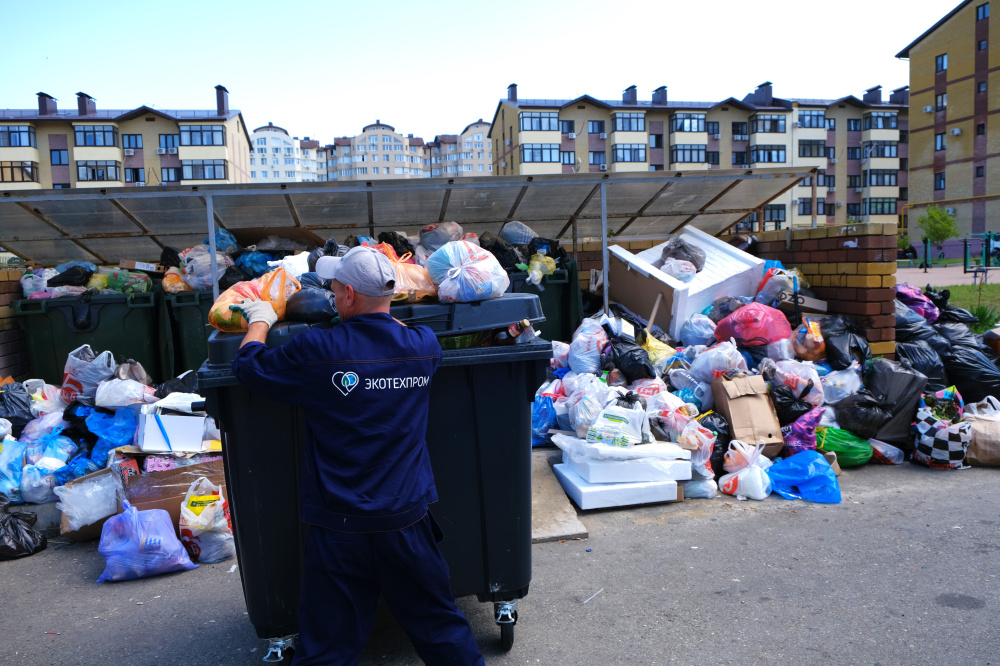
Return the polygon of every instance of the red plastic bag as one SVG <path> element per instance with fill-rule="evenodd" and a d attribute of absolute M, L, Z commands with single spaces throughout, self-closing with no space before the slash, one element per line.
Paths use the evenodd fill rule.
<path fill-rule="evenodd" d="M 721 342 L 734 338 L 739 346 L 758 346 L 770 344 L 791 337 L 791 328 L 786 318 L 782 312 L 774 308 L 755 302 L 739 309 L 721 321 L 718 325 L 715 332 L 716 339 Z"/>

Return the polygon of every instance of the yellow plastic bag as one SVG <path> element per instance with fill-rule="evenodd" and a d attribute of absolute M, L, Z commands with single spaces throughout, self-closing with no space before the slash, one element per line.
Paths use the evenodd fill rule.
<path fill-rule="evenodd" d="M 647 334 L 645 340 L 641 346 L 646 350 L 649 356 L 651 364 L 655 367 L 661 362 L 674 356 L 677 353 L 675 349 L 657 339 L 653 335 Z"/>
<path fill-rule="evenodd" d="M 108 289 L 108 276 L 100 273 L 95 273 L 90 278 L 86 286 L 87 290 L 92 289 L 101 290 Z"/>
<path fill-rule="evenodd" d="M 542 276 L 551 275 L 556 269 L 556 264 L 554 259 L 542 254 L 535 254 L 530 258 L 528 269 L 529 276 L 527 280 L 528 283 L 542 288 L 540 284 Z"/>

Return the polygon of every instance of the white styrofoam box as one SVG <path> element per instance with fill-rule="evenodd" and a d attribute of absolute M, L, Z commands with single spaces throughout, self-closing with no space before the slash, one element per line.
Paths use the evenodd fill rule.
<path fill-rule="evenodd" d="M 660 259 L 664 243 L 635 255 L 620 246 L 610 246 L 609 295 L 640 316 L 646 318 L 651 314 L 657 293 L 663 293 L 663 298 L 655 322 L 673 337 L 678 338 L 681 326 L 693 315 L 699 313 L 716 300 L 725 296 L 753 296 L 757 286 L 763 276 L 765 262 L 689 225 L 678 234 L 682 239 L 706 251 L 705 267 L 688 282 L 681 281 L 653 267 L 652 262 Z M 634 272 L 641 278 L 632 280 L 627 273 Z"/>
<path fill-rule="evenodd" d="M 553 468 L 565 492 L 582 510 L 671 501 L 678 500 L 678 482 L 673 480 L 648 482 L 593 484 L 588 482 L 563 464 L 555 464 Z"/>
<path fill-rule="evenodd" d="M 597 460 L 587 459 L 580 462 L 573 461 L 567 452 L 563 452 L 562 463 L 589 483 L 612 483 L 645 482 L 671 480 L 678 481 L 691 479 L 691 464 L 689 460 L 638 459 L 628 460 Z"/>

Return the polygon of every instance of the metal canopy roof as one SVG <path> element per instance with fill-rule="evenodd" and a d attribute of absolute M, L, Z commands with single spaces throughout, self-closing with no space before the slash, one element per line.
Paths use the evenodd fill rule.
<path fill-rule="evenodd" d="M 165 245 L 179 250 L 203 242 L 212 219 L 248 244 L 270 234 L 309 239 L 319 243 L 328 238 L 402 230 L 412 234 L 428 222 L 457 221 L 469 232 L 499 231 L 506 222 L 519 219 L 546 238 L 602 238 L 602 200 L 606 206 L 607 232 L 624 240 L 638 236 L 664 236 L 688 224 L 716 236 L 816 171 L 811 167 L 775 169 L 521 176 L 266 185 L 225 185 L 0 192 L 0 246 L 27 260 L 46 266 L 77 259 L 105 264 L 124 259 L 156 261 Z"/>

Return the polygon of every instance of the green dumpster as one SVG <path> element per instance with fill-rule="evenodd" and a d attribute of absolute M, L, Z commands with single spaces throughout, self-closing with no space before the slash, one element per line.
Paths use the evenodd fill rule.
<path fill-rule="evenodd" d="M 541 334 L 545 339 L 569 342 L 580 323 L 582 315 L 582 294 L 579 283 L 577 265 L 574 259 L 567 257 L 562 260 L 562 268 L 557 269 L 552 275 L 544 276 L 541 283 L 543 290 L 536 286 L 527 283 L 528 273 L 523 271 L 511 272 L 509 276 L 511 284 L 508 291 L 512 293 L 525 293 L 538 295 L 541 306 L 546 322 Z"/>
<path fill-rule="evenodd" d="M 164 295 L 165 310 L 171 337 L 172 348 L 169 352 L 170 364 L 163 367 L 172 369 L 173 377 L 189 370 L 198 370 L 208 357 L 208 337 L 213 329 L 208 323 L 208 314 L 214 302 L 212 291 L 192 291 Z"/>
<path fill-rule="evenodd" d="M 156 295 L 151 292 L 131 295 L 99 295 L 82 298 L 75 296 L 46 299 L 30 299 L 15 301 L 13 305 L 25 335 L 30 375 L 56 385 L 61 384 L 67 355 L 84 344 L 89 344 L 96 352 L 111 351 L 117 362 L 127 358 L 139 361 L 154 379 L 162 378 L 156 320 Z"/>

